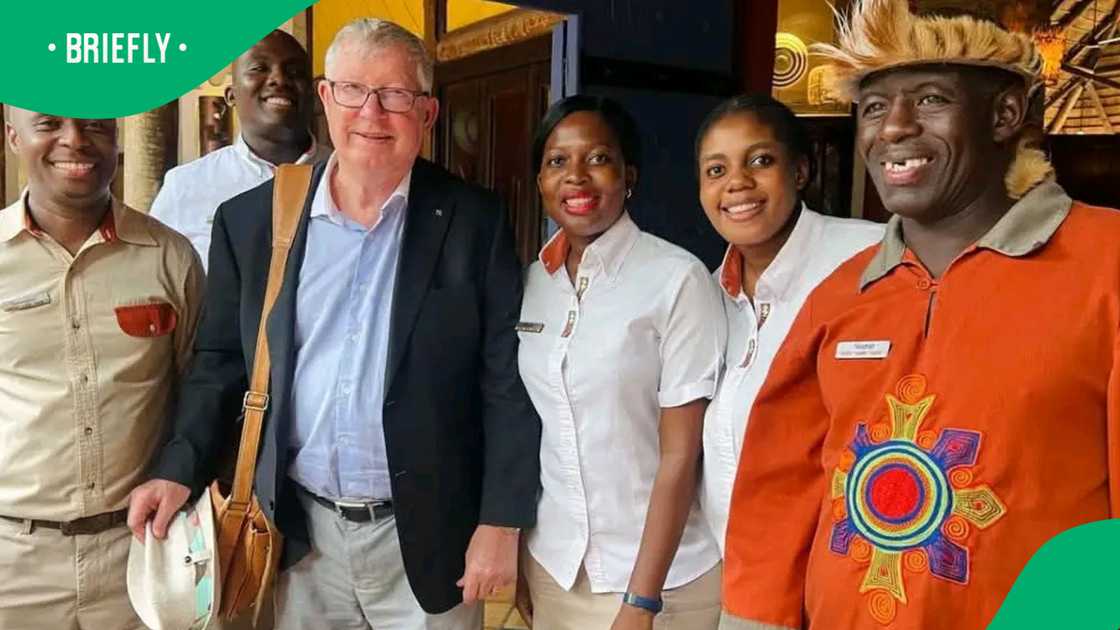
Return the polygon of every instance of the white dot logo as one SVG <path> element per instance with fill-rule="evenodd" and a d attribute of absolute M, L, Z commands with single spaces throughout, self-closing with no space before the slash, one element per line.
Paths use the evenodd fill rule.
<path fill-rule="evenodd" d="M 184 43 L 180 43 L 179 45 L 179 49 L 181 52 L 185 52 L 187 49 L 187 45 Z"/>
<path fill-rule="evenodd" d="M 49 43 L 48 45 L 48 49 L 51 53 L 52 52 L 56 51 L 57 47 L 55 43 Z"/>

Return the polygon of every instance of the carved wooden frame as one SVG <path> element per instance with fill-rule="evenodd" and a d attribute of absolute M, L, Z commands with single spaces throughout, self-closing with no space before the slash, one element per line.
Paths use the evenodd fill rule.
<path fill-rule="evenodd" d="M 435 46 L 435 61 L 439 63 L 462 58 L 485 51 L 534 38 L 550 33 L 555 26 L 564 20 L 564 15 L 543 11 L 524 9 L 517 9 L 492 17 L 451 32 L 438 34 Z"/>

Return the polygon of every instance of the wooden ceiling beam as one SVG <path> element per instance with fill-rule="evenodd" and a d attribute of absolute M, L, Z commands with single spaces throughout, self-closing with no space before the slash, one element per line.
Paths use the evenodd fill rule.
<path fill-rule="evenodd" d="M 1106 130 L 1109 134 L 1115 133 L 1108 113 L 1103 104 L 1094 84 L 1089 82 L 1086 88 L 1090 98 L 1096 107 L 1103 122 Z"/>
<path fill-rule="evenodd" d="M 1079 81 L 1079 79 L 1073 78 L 1068 78 L 1058 89 L 1052 92 L 1045 102 L 1045 108 L 1048 109 L 1061 101 L 1076 85 Z"/>
<path fill-rule="evenodd" d="M 1095 0 L 1078 0 L 1078 2 L 1054 24 L 1059 30 L 1063 30 L 1068 27 L 1071 23 L 1080 17 L 1088 7 L 1094 4 Z"/>
<path fill-rule="evenodd" d="M 1068 50 L 1063 60 L 1064 63 L 1072 63 L 1076 58 L 1088 45 L 1096 42 L 1105 37 L 1105 33 L 1109 32 L 1115 28 L 1117 20 L 1120 15 L 1120 1 L 1118 1 L 1106 17 L 1089 31 L 1084 34 L 1073 47 Z M 1096 52 L 1099 54 L 1099 48 L 1089 53 Z"/>
<path fill-rule="evenodd" d="M 1120 90 L 1120 81 L 1101 76 L 1090 70 L 1069 64 L 1063 64 L 1062 69 L 1066 72 L 1085 79 L 1096 82 L 1109 87 Z"/>
<path fill-rule="evenodd" d="M 1046 133 L 1053 134 L 1060 133 L 1075 106 L 1080 99 L 1085 87 L 1087 81 L 1083 80 L 1079 80 L 1071 93 L 1067 98 L 1059 112 L 1052 122 Z"/>

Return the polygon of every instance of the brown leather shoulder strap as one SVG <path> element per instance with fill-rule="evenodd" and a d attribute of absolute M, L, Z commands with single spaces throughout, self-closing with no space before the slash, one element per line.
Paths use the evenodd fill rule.
<path fill-rule="evenodd" d="M 244 420 L 230 503 L 246 505 L 250 503 L 264 417 L 269 404 L 270 355 L 268 350 L 266 330 L 267 321 L 282 285 L 289 253 L 310 186 L 312 166 L 287 164 L 279 166 L 275 174 L 272 216 L 272 252 L 264 301 L 259 325 L 252 372 L 248 389 L 243 400 Z"/>

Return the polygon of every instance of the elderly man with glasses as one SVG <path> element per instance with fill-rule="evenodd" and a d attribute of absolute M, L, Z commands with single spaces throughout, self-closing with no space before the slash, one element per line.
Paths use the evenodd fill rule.
<path fill-rule="evenodd" d="M 495 196 L 467 184 L 419 157 L 423 137 L 431 128 L 440 107 L 431 93 L 432 63 L 420 40 L 393 23 L 362 18 L 343 27 L 326 53 L 326 78 L 318 85 L 336 152 L 314 171 L 311 190 L 292 250 L 287 279 L 270 317 L 268 343 L 272 360 L 272 390 L 256 478 L 256 496 L 285 536 L 284 568 L 277 583 L 277 622 L 279 628 L 481 629 L 481 598 L 514 581 L 520 529 L 535 523 L 540 425 L 518 375 L 516 326 L 521 296 L 521 275 L 504 212 Z M 169 517 L 200 485 L 213 477 L 212 462 L 239 409 L 264 292 L 270 254 L 268 237 L 272 184 L 266 183 L 223 204 L 215 216 L 206 309 L 200 327 L 196 362 L 182 392 L 174 429 L 150 482 L 133 494 L 131 524 L 140 528 L 152 516 L 155 536 L 164 535 Z"/>

